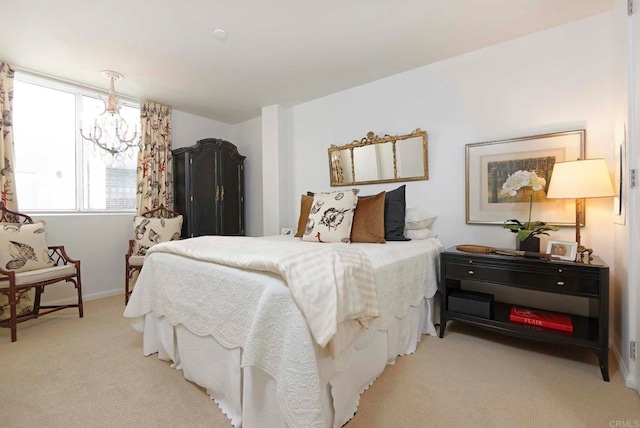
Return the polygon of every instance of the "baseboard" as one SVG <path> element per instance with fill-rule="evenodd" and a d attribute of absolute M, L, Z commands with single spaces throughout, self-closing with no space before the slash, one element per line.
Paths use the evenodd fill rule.
<path fill-rule="evenodd" d="M 122 295 L 124 300 L 124 291 L 121 289 L 115 289 L 111 290 L 103 291 L 87 294 L 83 294 L 83 301 L 87 301 L 96 300 L 102 298 L 110 297 L 118 295 Z M 43 301 L 43 304 L 50 305 L 54 305 L 74 303 L 76 296 L 52 301 Z"/>
<path fill-rule="evenodd" d="M 103 291 L 89 294 L 85 296 L 83 294 L 83 300 L 94 300 L 107 297 L 110 297 L 118 295 L 122 295 L 124 300 L 124 290 L 119 288 L 105 291 Z"/>
<path fill-rule="evenodd" d="M 636 383 L 634 377 L 630 372 L 628 368 L 625 363 L 625 361 L 622 357 L 621 353 L 614 341 L 610 341 L 610 348 L 612 349 L 615 356 L 618 362 L 618 366 L 625 384 L 629 388 L 636 389 Z"/>

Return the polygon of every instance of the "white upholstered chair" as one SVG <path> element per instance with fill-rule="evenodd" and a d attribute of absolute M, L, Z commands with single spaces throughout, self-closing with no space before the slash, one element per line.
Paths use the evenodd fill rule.
<path fill-rule="evenodd" d="M 141 271 L 146 253 L 147 248 L 160 242 L 164 242 L 172 240 L 180 239 L 183 218 L 178 212 L 167 209 L 163 204 L 160 207 L 146 212 L 134 218 L 134 230 L 135 239 L 129 241 L 129 248 L 125 258 L 125 304 L 127 304 L 132 291 L 132 287 L 135 283 L 134 278 Z"/>
<path fill-rule="evenodd" d="M 30 216 L 8 210 L 0 201 L 0 327 L 11 328 L 11 342 L 17 341 L 17 324 L 53 312 L 67 308 L 78 308 L 80 318 L 83 318 L 82 288 L 80 270 L 80 261 L 71 259 L 67 254 L 63 246 L 48 246 L 45 239 L 44 222 L 38 221 L 34 222 Z M 41 297 L 45 286 L 63 281 L 73 283 L 77 291 L 77 303 L 60 305 L 41 305 Z M 35 290 L 33 305 L 23 303 L 29 290 Z"/>

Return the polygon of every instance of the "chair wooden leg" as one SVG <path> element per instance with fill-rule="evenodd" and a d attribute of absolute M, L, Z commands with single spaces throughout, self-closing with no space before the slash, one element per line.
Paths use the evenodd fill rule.
<path fill-rule="evenodd" d="M 78 301 L 79 318 L 83 318 L 83 306 L 82 295 L 81 284 L 79 283 L 77 287 Z"/>
<path fill-rule="evenodd" d="M 10 308 L 10 319 L 11 339 L 12 343 L 17 341 L 17 297 L 15 291 L 10 291 L 8 296 L 9 300 Z"/>
<path fill-rule="evenodd" d="M 37 318 L 39 313 L 41 301 L 41 295 L 43 291 L 43 287 L 35 287 L 35 294 L 33 310 L 34 317 Z"/>
<path fill-rule="evenodd" d="M 80 269 L 80 262 L 77 262 L 76 266 L 77 274 L 77 281 L 76 286 L 78 298 L 78 302 L 79 318 L 83 318 L 83 308 L 82 291 L 82 287 Z"/>
<path fill-rule="evenodd" d="M 128 303 L 130 292 L 129 294 L 130 280 L 130 270 L 128 266 L 126 266 L 125 273 L 125 305 L 129 304 Z"/>
<path fill-rule="evenodd" d="M 127 264 L 125 271 L 125 305 L 127 305 L 131 295 L 133 291 L 132 286 L 132 281 L 134 274 L 140 275 L 141 267 L 137 266 L 131 266 Z"/>

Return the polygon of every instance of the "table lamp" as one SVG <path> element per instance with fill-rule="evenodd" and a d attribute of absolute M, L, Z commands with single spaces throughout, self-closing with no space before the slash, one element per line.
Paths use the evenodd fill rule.
<path fill-rule="evenodd" d="M 581 261 L 585 253 L 590 254 L 594 251 L 581 245 L 580 226 L 580 221 L 582 214 L 582 208 L 581 199 L 591 198 L 608 197 L 614 196 L 614 191 L 606 164 L 604 159 L 589 159 L 561 162 L 554 164 L 548 190 L 546 197 L 551 199 L 576 198 L 576 240 Z"/>

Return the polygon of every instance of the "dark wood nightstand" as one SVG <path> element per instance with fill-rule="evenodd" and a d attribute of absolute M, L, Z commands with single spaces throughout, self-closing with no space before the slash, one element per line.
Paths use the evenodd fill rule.
<path fill-rule="evenodd" d="M 440 338 L 443 338 L 447 322 L 453 320 L 471 324 L 512 336 L 553 343 L 574 345 L 589 349 L 597 355 L 603 379 L 609 382 L 608 363 L 609 276 L 609 267 L 597 256 L 589 263 L 524 258 L 520 257 L 460 252 L 452 248 L 441 254 L 441 272 L 440 291 L 441 295 Z M 589 300 L 589 316 L 571 315 L 574 332 L 568 333 L 546 328 L 510 322 L 511 304 L 495 301 L 493 318 L 488 319 L 450 311 L 448 307 L 448 297 L 451 292 L 461 289 L 462 281 L 471 281 L 533 290 L 549 293 L 549 298 L 553 299 L 554 294 L 572 295 Z"/>

